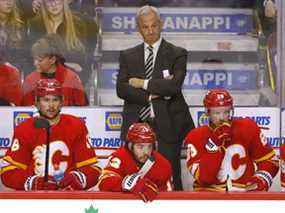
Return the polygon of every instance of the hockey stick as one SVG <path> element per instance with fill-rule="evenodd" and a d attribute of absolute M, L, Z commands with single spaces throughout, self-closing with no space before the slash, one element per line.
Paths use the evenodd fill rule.
<path fill-rule="evenodd" d="M 45 162 L 44 179 L 46 183 L 48 181 L 48 177 L 49 163 L 49 153 L 50 135 L 50 124 L 48 120 L 43 118 L 37 118 L 36 120 L 35 118 L 34 124 L 35 128 L 45 128 L 46 130 L 46 136 L 47 136 L 46 141 L 46 145 Z"/>
<path fill-rule="evenodd" d="M 155 158 L 152 156 L 150 156 L 146 161 L 139 171 L 136 173 L 140 174 L 141 177 L 144 177 L 152 167 L 153 166 L 155 162 Z"/>

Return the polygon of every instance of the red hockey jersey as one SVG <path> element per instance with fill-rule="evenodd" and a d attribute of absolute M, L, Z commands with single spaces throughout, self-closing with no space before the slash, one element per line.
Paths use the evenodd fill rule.
<path fill-rule="evenodd" d="M 50 127 L 49 160 L 49 175 L 55 177 L 62 176 L 67 172 L 74 170 L 78 170 L 84 173 L 87 179 L 87 188 L 94 186 L 97 182 L 100 173 L 100 169 L 94 165 L 97 161 L 94 149 L 90 146 L 88 132 L 86 127 L 82 120 L 72 115 L 60 114 L 60 122 Z M 15 129 L 12 146 L 7 152 L 5 156 L 2 160 L 2 174 L 1 176 L 3 184 L 10 188 L 22 190 L 27 177 L 35 175 L 44 176 L 45 164 L 46 144 L 47 136 L 45 128 L 35 128 L 35 118 L 31 118 L 18 125 Z"/>
<path fill-rule="evenodd" d="M 20 76 L 20 72 L 14 67 L 8 63 L 3 63 L 5 64 L 0 64 L 0 99 L 14 105 L 19 106 L 21 102 L 22 94 L 21 81 Z"/>
<path fill-rule="evenodd" d="M 59 81 L 61 83 L 64 97 L 64 106 L 86 106 L 87 104 L 86 96 L 84 90 L 83 86 L 79 77 L 77 74 L 62 65 L 58 65 L 55 74 L 55 79 Z M 23 98 L 22 105 L 27 106 L 29 106 L 34 105 L 35 99 L 35 90 L 37 82 L 41 79 L 44 78 L 39 72 L 35 71 L 34 71 L 26 77 L 24 82 L 23 85 Z"/>
<path fill-rule="evenodd" d="M 135 173 L 137 173 L 140 169 L 134 159 L 132 153 L 125 147 L 120 148 L 109 157 L 109 161 L 107 166 L 103 171 L 99 181 L 98 186 L 101 191 L 122 191 L 122 181 L 125 176 Z M 145 176 L 147 178 L 157 185 L 157 186 L 160 191 L 164 191 L 171 190 L 170 180 L 172 175 L 171 166 L 167 159 L 165 159 L 162 155 L 155 151 L 153 151 L 153 157 L 155 158 L 155 162 L 151 168 Z"/>
<path fill-rule="evenodd" d="M 217 182 L 214 184 L 204 186 L 199 180 L 199 162 L 204 153 L 210 152 L 209 149 L 211 140 L 209 140 L 213 130 L 208 126 L 199 127 L 191 131 L 188 134 L 185 140 L 185 144 L 187 147 L 187 165 L 191 174 L 192 174 L 195 180 L 193 186 L 194 190 L 199 190 L 222 191 L 227 189 L 230 191 L 245 191 L 245 186 L 250 177 L 254 175 L 256 171 L 264 171 L 272 177 L 269 178 L 273 179 L 278 171 L 278 163 L 275 159 L 275 152 L 267 143 L 266 139 L 263 135 L 260 129 L 255 122 L 247 118 L 242 119 L 237 119 L 232 121 L 231 132 L 232 130 L 232 140 L 223 146 L 224 152 L 224 156 L 220 168 L 216 177 Z M 210 161 L 208 165 L 212 165 Z"/>

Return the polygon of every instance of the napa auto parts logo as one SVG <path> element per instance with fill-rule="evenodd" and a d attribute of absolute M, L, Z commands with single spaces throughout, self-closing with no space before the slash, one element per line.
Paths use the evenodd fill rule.
<path fill-rule="evenodd" d="M 272 120 L 271 116 L 235 116 L 233 117 L 234 119 L 241 118 L 249 118 L 256 122 L 256 123 L 261 129 L 266 130 L 270 130 L 270 126 L 272 122 Z M 210 122 L 209 121 L 208 117 L 204 111 L 199 111 L 197 112 L 198 118 L 198 126 L 206 125 Z"/>
<path fill-rule="evenodd" d="M 17 126 L 22 122 L 32 117 L 33 117 L 33 112 L 31 111 L 15 111 L 14 114 L 14 129 Z"/>
<path fill-rule="evenodd" d="M 122 124 L 123 117 L 122 116 L 122 112 L 105 112 L 105 130 L 108 131 L 120 131 Z"/>
<path fill-rule="evenodd" d="M 198 119 L 198 123 L 197 121 L 198 125 L 199 126 L 208 125 L 209 121 L 208 117 L 204 111 L 199 111 L 197 112 L 198 116 L 197 115 Z"/>

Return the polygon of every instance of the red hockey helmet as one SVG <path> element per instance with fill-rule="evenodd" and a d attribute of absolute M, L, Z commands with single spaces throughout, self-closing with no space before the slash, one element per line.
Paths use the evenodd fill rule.
<path fill-rule="evenodd" d="M 62 92 L 62 88 L 60 83 L 55 79 L 42 79 L 38 81 L 36 89 L 36 97 L 41 97 L 46 95 L 50 95 L 63 96 Z"/>
<path fill-rule="evenodd" d="M 150 126 L 146 123 L 133 123 L 129 128 L 126 138 L 127 141 L 133 143 L 149 143 L 154 144 L 156 141 L 155 133 L 154 132 Z"/>
<path fill-rule="evenodd" d="M 216 107 L 229 106 L 233 107 L 233 99 L 227 90 L 223 89 L 210 89 L 205 96 L 203 103 L 204 103 L 204 107 L 207 108 Z"/>

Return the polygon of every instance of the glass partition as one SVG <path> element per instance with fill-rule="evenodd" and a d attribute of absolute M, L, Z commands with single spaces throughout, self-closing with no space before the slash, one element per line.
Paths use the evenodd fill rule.
<path fill-rule="evenodd" d="M 276 58 L 277 54 L 276 43 L 276 14 L 265 14 L 265 7 L 262 1 L 202 1 L 147 1 L 153 5 L 158 6 L 164 23 L 162 36 L 177 45 L 186 48 L 189 52 L 187 68 L 188 72 L 183 86 L 185 95 L 189 106 L 201 106 L 204 93 L 210 88 L 221 87 L 229 89 L 233 94 L 236 106 L 278 106 L 279 102 Z M 118 60 L 119 51 L 136 45 L 143 41 L 137 32 L 135 18 L 137 8 L 145 3 L 145 1 L 102 1 L 102 8 L 102 62 L 102 72 L 98 73 L 98 105 L 121 105 L 123 101 L 117 98 L 115 89 L 116 75 L 119 67 Z"/>
<path fill-rule="evenodd" d="M 51 0 L 44 1 L 42 8 L 33 8 L 31 1 L 16 0 L 12 9 L 6 13 L 12 14 L 1 24 L 0 35 L 1 61 L 21 77 L 19 82 L 10 81 L 7 74 L 1 74 L 1 80 L 10 93 L 1 91 L 2 105 L 33 105 L 35 85 L 39 77 L 55 77 L 55 74 L 40 74 L 40 63 L 38 56 L 50 56 L 51 51 L 56 53 L 56 63 L 61 65 L 72 72 L 72 78 L 60 77 L 56 76 L 66 88 L 65 96 L 75 99 L 71 94 L 80 94 L 80 101 L 70 101 L 65 105 L 74 106 L 102 105 L 107 106 L 122 105 L 122 101 L 117 97 L 115 89 L 116 77 L 119 66 L 118 57 L 120 50 L 126 49 L 142 42 L 141 38 L 137 32 L 135 18 L 137 8 L 147 3 L 159 7 L 164 22 L 162 36 L 171 42 L 188 50 L 189 54 L 187 68 L 188 72 L 183 86 L 185 95 L 189 106 L 202 106 L 201 100 L 206 90 L 215 87 L 222 87 L 230 89 L 238 106 L 279 106 L 281 84 L 277 60 L 281 54 L 277 44 L 277 13 L 267 13 L 263 1 L 233 0 L 224 1 L 198 0 L 134 1 L 123 0 L 85 1 Z M 47 39 L 48 46 L 39 47 L 32 53 L 32 48 L 36 42 L 48 34 L 57 34 L 59 38 Z M 18 88 L 22 84 L 22 101 L 12 99 L 8 96 L 15 96 L 9 87 Z M 56 19 L 52 12 L 52 8 L 62 8 L 61 18 Z M 278 1 L 281 7 L 284 2 Z M 280 17 L 280 26 L 283 19 Z"/>

